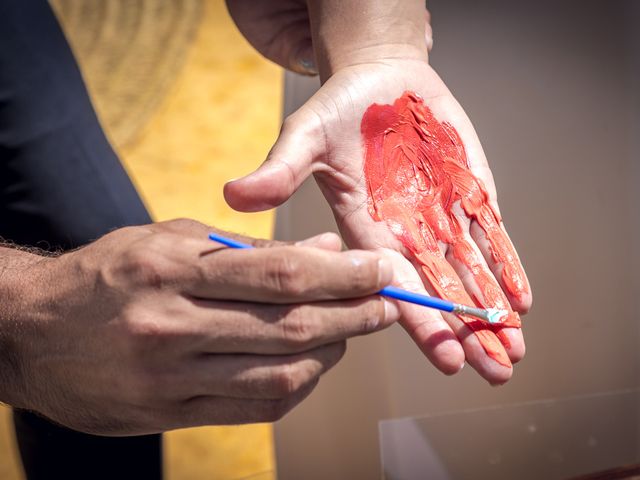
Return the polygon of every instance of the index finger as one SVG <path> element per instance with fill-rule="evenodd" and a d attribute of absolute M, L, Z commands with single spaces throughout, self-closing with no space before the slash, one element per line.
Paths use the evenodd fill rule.
<path fill-rule="evenodd" d="M 186 293 L 200 298 L 268 303 L 294 303 L 349 298 L 357 298 L 373 294 L 391 282 L 393 271 L 388 260 L 373 252 L 358 250 L 338 252 L 306 247 L 283 246 L 263 249 L 248 249 L 244 250 L 224 249 L 217 250 L 201 257 L 198 268 L 198 277 L 188 285 Z"/>

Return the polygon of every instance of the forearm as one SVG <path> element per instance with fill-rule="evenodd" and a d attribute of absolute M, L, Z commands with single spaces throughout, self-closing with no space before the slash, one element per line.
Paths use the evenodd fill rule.
<path fill-rule="evenodd" d="M 427 58 L 427 47 L 425 39 L 425 21 L 426 17 L 424 0 L 307 0 L 309 11 L 314 48 L 321 77 L 323 82 L 336 71 L 346 66 L 397 57 L 400 53 L 404 57 Z"/>

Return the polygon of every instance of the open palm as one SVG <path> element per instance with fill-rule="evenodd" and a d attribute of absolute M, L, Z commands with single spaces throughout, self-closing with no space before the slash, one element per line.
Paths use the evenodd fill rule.
<path fill-rule="evenodd" d="M 371 104 L 390 105 L 406 91 L 416 92 L 440 122 L 447 122 L 457 130 L 467 156 L 470 171 L 484 184 L 493 211 L 498 212 L 494 182 L 481 146 L 469 119 L 438 76 L 425 60 L 415 59 L 387 58 L 375 62 L 347 67 L 337 72 L 297 111 L 285 120 L 279 137 L 266 162 L 253 174 L 230 183 L 225 188 L 225 196 L 232 207 L 245 212 L 273 208 L 288 199 L 298 186 L 312 173 L 332 209 L 345 242 L 351 247 L 382 250 L 392 259 L 395 269 L 394 284 L 413 291 L 435 293 L 442 292 L 444 286 L 425 275 L 417 256 L 400 241 L 387 222 L 374 220 L 371 213 L 367 179 L 364 173 L 365 153 L 361 131 L 363 118 Z M 498 331 L 476 327 L 454 315 L 444 314 L 407 304 L 401 304 L 402 325 L 433 364 L 445 373 L 456 373 L 466 360 L 490 383 L 504 383 L 512 374 L 511 362 L 517 362 L 524 354 L 524 343 L 520 328 L 503 328 Z M 454 280 L 465 297 L 487 308 L 495 305 L 484 305 L 487 287 L 498 293 L 497 305 L 526 313 L 531 304 L 530 289 L 499 218 L 490 236 L 475 219 L 458 206 L 457 218 L 464 235 L 463 244 L 475 255 L 472 268 L 455 259 L 450 245 L 440 245 L 441 252 L 435 251 L 427 255 L 441 256 L 453 273 Z M 518 265 L 517 272 L 505 271 L 505 266 L 492 253 L 491 235 L 502 236 L 510 249 L 509 253 Z M 517 292 L 507 287 L 511 280 L 520 284 Z M 509 325 L 518 325 L 518 316 L 513 312 Z M 492 344 L 494 352 L 487 348 L 488 343 Z"/>

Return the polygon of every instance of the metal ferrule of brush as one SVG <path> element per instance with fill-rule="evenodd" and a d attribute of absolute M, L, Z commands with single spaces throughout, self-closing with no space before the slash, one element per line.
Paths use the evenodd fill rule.
<path fill-rule="evenodd" d="M 487 311 L 483 309 L 472 307 L 459 304 L 454 305 L 453 313 L 459 314 L 463 314 L 472 316 L 483 319 L 483 320 L 490 321 Z"/>

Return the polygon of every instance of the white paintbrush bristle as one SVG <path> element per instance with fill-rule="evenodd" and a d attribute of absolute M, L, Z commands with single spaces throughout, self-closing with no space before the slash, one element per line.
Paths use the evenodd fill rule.
<path fill-rule="evenodd" d="M 503 309 L 489 308 L 491 309 L 487 309 L 488 321 L 491 323 L 499 323 L 503 321 L 508 315 L 508 311 Z"/>

